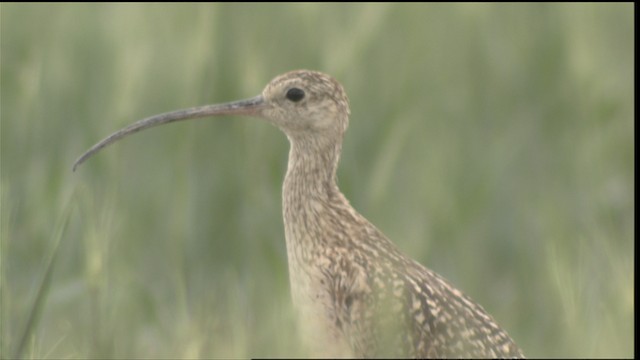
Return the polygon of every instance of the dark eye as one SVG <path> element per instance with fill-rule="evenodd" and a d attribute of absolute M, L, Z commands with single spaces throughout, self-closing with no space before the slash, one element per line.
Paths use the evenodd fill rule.
<path fill-rule="evenodd" d="M 286 94 L 286 98 L 294 102 L 297 102 L 301 100 L 305 97 L 305 93 L 302 89 L 296 88 L 292 88 L 288 90 Z"/>

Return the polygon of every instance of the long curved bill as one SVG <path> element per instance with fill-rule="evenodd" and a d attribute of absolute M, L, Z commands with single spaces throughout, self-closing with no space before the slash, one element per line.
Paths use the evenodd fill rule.
<path fill-rule="evenodd" d="M 105 147 L 129 135 L 145 129 L 164 124 L 185 120 L 211 116 L 232 115 L 258 115 L 265 106 L 265 100 L 261 95 L 253 98 L 221 104 L 200 106 L 161 114 L 149 117 L 138 121 L 110 135 L 90 148 L 76 160 L 73 166 L 73 172 L 81 164 L 93 155 Z"/>

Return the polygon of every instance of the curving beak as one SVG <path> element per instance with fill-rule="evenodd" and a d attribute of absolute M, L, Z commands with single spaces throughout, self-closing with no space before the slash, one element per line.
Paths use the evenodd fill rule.
<path fill-rule="evenodd" d="M 73 172 L 81 164 L 103 148 L 125 137 L 130 134 L 138 132 L 145 129 L 164 124 L 190 119 L 212 116 L 235 115 L 243 115 L 256 116 L 265 108 L 266 103 L 262 95 L 253 98 L 232 102 L 222 104 L 208 105 L 169 112 L 145 118 L 115 132 L 93 146 L 78 158 L 73 165 Z"/>

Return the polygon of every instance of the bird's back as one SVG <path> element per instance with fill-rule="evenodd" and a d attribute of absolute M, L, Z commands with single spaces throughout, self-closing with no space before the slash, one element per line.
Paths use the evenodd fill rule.
<path fill-rule="evenodd" d="M 358 324 L 350 331 L 344 332 L 350 338 L 354 355 L 369 357 L 389 356 L 394 357 L 446 358 L 457 357 L 523 357 L 522 352 L 506 332 L 499 327 L 490 315 L 478 304 L 453 286 L 442 277 L 401 253 L 383 234 L 369 223 L 366 228 L 367 244 L 379 244 L 379 250 L 374 253 L 369 249 L 365 269 L 369 290 L 361 299 L 362 308 L 355 310 L 361 314 L 356 315 L 353 311 L 343 307 L 345 315 L 349 318 L 361 317 L 366 325 Z M 363 253 L 367 253 L 366 246 L 359 248 Z M 375 341 L 361 341 L 364 336 Z"/>

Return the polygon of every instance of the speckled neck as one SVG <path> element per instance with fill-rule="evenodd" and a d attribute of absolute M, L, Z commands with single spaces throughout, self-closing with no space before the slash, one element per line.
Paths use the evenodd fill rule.
<path fill-rule="evenodd" d="M 315 137 L 295 138 L 289 137 L 291 146 L 289 156 L 287 172 L 284 181 L 283 194 L 290 199 L 285 199 L 285 205 L 304 206 L 304 202 L 312 199 L 327 201 L 339 192 L 336 175 L 341 149 L 341 142 L 336 142 L 335 139 L 327 140 L 322 137 Z"/>

